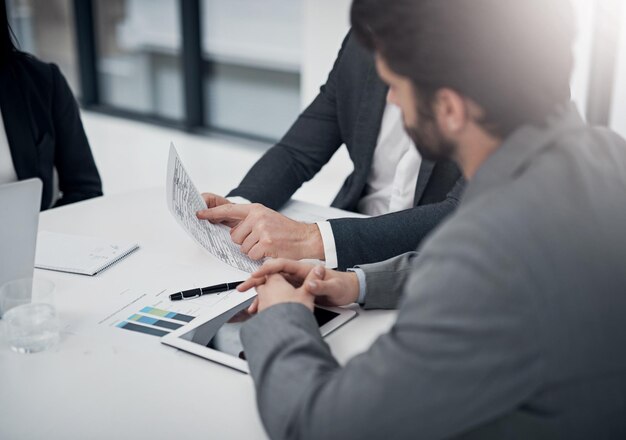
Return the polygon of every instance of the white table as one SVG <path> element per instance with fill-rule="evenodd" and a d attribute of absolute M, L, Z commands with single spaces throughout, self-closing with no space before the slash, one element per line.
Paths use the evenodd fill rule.
<path fill-rule="evenodd" d="M 201 250 L 177 225 L 166 209 L 163 189 L 156 189 L 96 199 L 41 213 L 40 230 L 105 237 L 117 240 L 137 241 L 141 247 L 139 251 L 96 277 L 91 277 L 36 270 L 35 276 L 52 280 L 56 285 L 57 308 L 64 327 L 60 344 L 53 350 L 31 355 L 20 355 L 10 351 L 3 334 L 0 340 L 0 439 L 159 439 L 163 438 L 208 439 L 253 439 L 266 437 L 257 412 L 253 382 L 249 376 L 160 344 L 158 338 L 118 329 L 96 332 L 82 331 L 90 328 L 94 309 L 108 295 L 113 295 L 127 283 L 153 285 L 193 274 L 197 281 L 222 282 L 233 270 Z M 342 363 L 368 348 L 376 337 L 391 326 L 395 313 L 379 311 L 360 312 L 360 316 L 326 338 L 333 352 Z"/>

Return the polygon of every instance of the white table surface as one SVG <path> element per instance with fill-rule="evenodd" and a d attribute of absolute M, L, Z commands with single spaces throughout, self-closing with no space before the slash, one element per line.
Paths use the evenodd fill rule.
<path fill-rule="evenodd" d="M 93 332 L 93 310 L 104 299 L 129 283 L 171 287 L 192 274 L 194 281 L 212 283 L 226 281 L 236 275 L 233 269 L 216 260 L 193 242 L 177 225 L 165 206 L 164 188 L 99 198 L 41 213 L 39 230 L 86 235 L 139 242 L 140 250 L 96 277 L 37 270 L 34 276 L 51 280 L 56 284 L 56 304 L 63 328 L 60 344 L 50 351 L 23 356 L 9 350 L 3 330 L 0 337 L 0 439 L 160 439 L 164 438 L 241 439 L 266 438 L 256 407 L 253 383 L 249 376 L 161 344 L 156 337 L 109 328 L 105 331 Z M 342 364 L 367 349 L 377 336 L 389 328 L 395 316 L 394 312 L 374 311 L 358 311 L 361 315 L 326 338 L 332 350 Z"/>

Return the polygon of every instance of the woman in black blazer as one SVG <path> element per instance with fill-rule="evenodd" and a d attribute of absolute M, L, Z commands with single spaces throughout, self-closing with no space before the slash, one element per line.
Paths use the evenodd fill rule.
<path fill-rule="evenodd" d="M 8 142 L 16 178 L 20 180 L 35 177 L 43 181 L 42 210 L 103 195 L 101 181 L 80 117 L 78 106 L 65 79 L 56 65 L 42 62 L 31 55 L 18 51 L 12 41 L 7 19 L 4 1 L 0 1 L 0 107 L 7 141 L 2 140 L 0 131 L 0 142 Z M 54 192 L 53 169 L 57 169 L 60 198 L 53 201 Z M 7 161 L 6 147 L 0 150 L 0 161 Z M 6 162 L 2 166 L 6 171 L 10 165 Z"/>

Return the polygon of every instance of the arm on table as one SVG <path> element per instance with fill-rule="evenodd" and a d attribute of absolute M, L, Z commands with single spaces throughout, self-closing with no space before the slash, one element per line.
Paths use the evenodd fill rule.
<path fill-rule="evenodd" d="M 503 248 L 492 242 L 482 251 L 483 259 L 478 261 L 473 248 L 479 241 L 469 237 L 465 240 L 449 242 L 445 259 L 437 253 L 423 255 L 410 280 L 396 322 L 390 332 L 380 337 L 367 352 L 354 358 L 344 367 L 340 366 L 321 337 L 315 320 L 308 309 L 299 304 L 281 304 L 271 307 L 248 322 L 242 329 L 242 339 L 257 392 L 258 408 L 271 438 L 323 438 L 327 439 L 396 437 L 445 438 L 473 429 L 510 411 L 537 388 L 539 381 L 539 358 L 537 314 L 532 299 L 519 293 L 528 289 L 514 289 L 510 286 L 532 287 Z"/>
<path fill-rule="evenodd" d="M 416 250 L 424 238 L 457 208 L 464 188 L 464 180 L 460 178 L 443 202 L 418 206 L 411 209 L 380 216 L 367 218 L 354 218 L 334 219 L 330 220 L 336 246 L 338 269 L 343 270 L 358 264 L 364 264 L 382 261 L 397 255 Z"/>

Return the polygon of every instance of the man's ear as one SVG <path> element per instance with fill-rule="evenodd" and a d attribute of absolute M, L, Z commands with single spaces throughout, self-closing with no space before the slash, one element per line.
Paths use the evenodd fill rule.
<path fill-rule="evenodd" d="M 467 108 L 464 98 L 454 90 L 447 88 L 443 88 L 436 92 L 434 107 L 435 115 L 439 129 L 446 137 L 451 138 L 458 136 L 468 122 Z"/>

